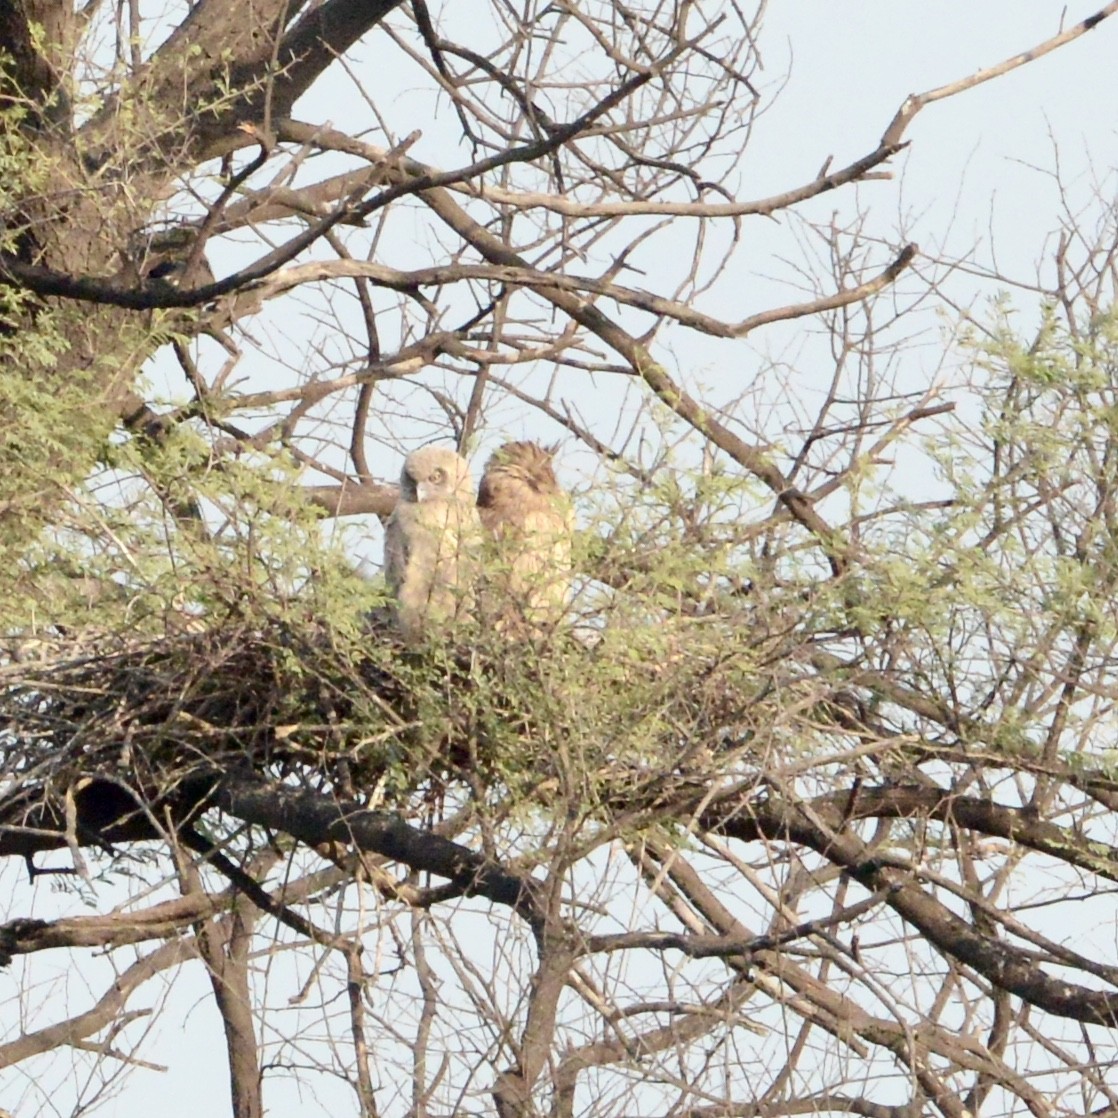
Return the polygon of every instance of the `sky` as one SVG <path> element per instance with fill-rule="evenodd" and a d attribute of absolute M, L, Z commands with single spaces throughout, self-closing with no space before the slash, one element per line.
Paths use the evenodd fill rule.
<path fill-rule="evenodd" d="M 1051 274 L 1044 254 L 1062 214 L 1057 166 L 1073 210 L 1097 206 L 1100 213 L 1115 204 L 1118 155 L 1113 89 L 1118 17 L 1052 55 L 945 103 L 926 107 L 909 129 L 910 148 L 893 162 L 894 179 L 815 199 L 803 212 L 817 220 L 852 221 L 861 210 L 868 228 L 890 244 L 909 236 L 928 252 L 949 260 L 968 258 L 1006 278 L 992 281 L 959 271 L 947 282 L 958 307 L 979 308 L 1000 288 L 1010 287 L 1026 314 L 1035 309 L 1036 297 L 1027 286 Z M 769 5 L 762 40 L 765 97 L 784 87 L 762 119 L 739 168 L 739 197 L 762 197 L 810 179 L 828 154 L 837 166 L 872 149 L 905 96 L 964 76 L 1034 44 L 1097 9 L 1095 4 L 1059 4 L 1038 0 L 977 4 L 972 0 L 787 0 Z M 168 994 L 175 1007 L 158 1027 L 166 1031 L 148 1054 L 170 1067 L 165 1075 L 137 1070 L 109 1111 L 117 1118 L 147 1118 L 156 1099 L 160 1118 L 191 1118 L 200 1113 L 223 1113 L 227 1095 L 207 984 L 180 984 Z M 796 221 L 783 215 L 746 223 L 746 244 L 703 307 L 732 320 L 789 299 L 796 261 Z M 663 346 L 688 377 L 721 386 L 731 397 L 779 355 L 810 390 L 811 328 L 794 322 L 743 344 L 669 333 Z M 103 960 L 71 972 L 57 953 L 45 953 L 0 973 L 10 1020 L 27 975 L 28 1001 L 55 1003 L 65 989 L 75 1007 L 96 997 L 109 967 Z M 426 132 L 413 152 L 418 159 L 441 165 L 438 127 L 415 91 L 414 75 L 381 72 L 383 54 L 375 34 L 354 52 L 353 71 L 361 77 L 376 73 L 378 88 L 391 90 L 379 107 L 403 135 L 420 119 Z M 5 918 L 85 911 L 77 896 L 44 877 L 28 887 L 23 868 L 15 863 L 0 868 L 8 897 Z M 46 1100 L 30 1078 L 30 1065 L 0 1076 L 0 1102 L 18 1116 L 66 1114 L 84 1087 L 78 1077 L 63 1081 Z M 352 95 L 350 78 L 335 70 L 299 106 L 304 119 L 330 119 Z M 943 357 L 933 314 L 927 338 L 910 353 L 913 382 L 932 374 Z M 101 908 L 116 895 L 111 883 L 89 886 Z M 315 1113 L 319 1101 L 306 1099 L 304 1113 Z M 377 460 L 391 478 L 393 458 Z M 184 1034 L 170 1031 L 181 1020 Z"/>
<path fill-rule="evenodd" d="M 1105 24 L 1073 43 L 1000 78 L 922 110 L 908 131 L 911 149 L 902 161 L 901 195 L 889 184 L 879 184 L 881 196 L 868 203 L 886 218 L 908 211 L 919 215 L 919 241 L 963 253 L 974 239 L 989 254 L 995 247 L 1006 271 L 1028 277 L 1040 254 L 1040 245 L 1058 215 L 1058 197 L 1051 177 L 1060 156 L 1068 183 L 1081 195 L 1095 175 L 1115 167 L 1118 144 L 1109 96 L 1114 28 Z M 1092 4 L 1063 5 L 1029 0 L 1011 5 L 946 2 L 810 2 L 772 5 L 766 22 L 767 42 L 784 44 L 765 51 L 778 71 L 788 59 L 794 75 L 767 122 L 769 146 L 780 136 L 792 137 L 787 158 L 761 172 L 762 185 L 782 181 L 792 166 L 810 173 L 821 151 L 834 151 L 837 163 L 868 149 L 906 96 L 951 82 L 1026 49 L 1095 10 Z"/>
<path fill-rule="evenodd" d="M 958 311 L 978 310 L 999 290 L 1013 290 L 1023 313 L 1033 313 L 1039 299 L 1028 287 L 1050 277 L 1051 235 L 1062 217 L 1056 167 L 1073 208 L 1108 206 L 1115 196 L 1118 141 L 1104 93 L 1110 79 L 1116 29 L 1108 24 L 1060 50 L 992 82 L 922 110 L 908 130 L 909 147 L 889 164 L 893 179 L 824 194 L 791 213 L 745 219 L 741 243 L 719 281 L 698 302 L 702 310 L 730 321 L 803 297 L 799 268 L 820 246 L 805 229 L 804 221 L 854 227 L 882 242 L 877 256 L 884 267 L 897 245 L 913 239 L 925 254 L 897 288 L 899 299 L 922 297 L 927 276 L 936 274 Z M 761 41 L 764 70 L 755 80 L 766 107 L 730 182 L 739 198 L 761 198 L 810 180 L 829 156 L 834 168 L 871 151 L 906 95 L 937 87 L 1034 45 L 1060 29 L 1062 7 L 1037 1 L 1003 5 L 809 0 L 768 5 Z M 657 353 L 683 382 L 703 386 L 706 398 L 728 402 L 754 384 L 765 402 L 777 399 L 778 385 L 768 383 L 773 360 L 791 369 L 787 389 L 809 395 L 817 388 L 822 340 L 818 321 L 800 320 L 765 328 L 744 341 L 715 339 L 674 327 L 660 332 Z M 418 80 L 408 72 L 393 93 L 378 99 L 378 109 L 397 137 L 422 128 L 412 155 L 439 168 L 452 166 L 453 116 L 418 92 Z M 905 327 L 926 332 L 906 359 L 907 379 L 913 386 L 933 378 L 944 357 L 942 308 L 925 304 L 923 315 L 906 320 Z M 633 258 L 646 272 L 630 281 L 658 292 L 674 289 L 672 230 Z M 297 108 L 308 120 L 333 119 L 338 113 L 338 92 L 354 85 L 340 73 L 311 92 Z M 609 435 L 612 415 L 635 402 L 624 386 L 595 381 L 592 389 L 599 434 Z M 523 412 L 503 409 L 487 438 L 561 436 Z M 355 52 L 351 73 L 360 81 L 383 64 L 383 45 L 373 36 Z M 421 231 L 422 243 L 385 240 L 384 254 L 403 263 L 431 246 Z M 375 471 L 392 481 L 400 459 L 388 441 L 372 450 Z M 568 485 L 593 476 L 594 465 L 567 443 Z M 688 259 L 693 222 L 678 223 L 679 258 Z M 1083 4 L 1066 9 L 1064 25 L 1095 10 Z M 950 263 L 966 260 L 968 271 L 950 274 Z M 707 233 L 713 243 L 728 233 L 726 225 Z M 1002 278 L 985 280 L 973 274 L 974 266 Z M 415 429 L 414 439 L 431 438 L 428 429 Z M 324 346 L 339 346 L 338 338 L 323 337 Z"/>

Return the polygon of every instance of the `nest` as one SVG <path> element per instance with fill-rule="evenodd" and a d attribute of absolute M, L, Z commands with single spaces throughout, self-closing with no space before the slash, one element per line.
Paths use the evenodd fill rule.
<path fill-rule="evenodd" d="M 735 654 L 656 647 L 656 657 L 627 656 L 618 661 L 562 632 L 536 645 L 477 635 L 470 645 L 409 650 L 383 618 L 347 638 L 313 623 L 228 624 L 145 639 L 111 635 L 66 637 L 33 648 L 24 643 L 0 673 L 5 786 L 0 804 L 0 854 L 159 837 L 206 811 L 215 784 L 232 773 L 252 773 L 282 787 L 313 790 L 350 803 L 368 802 L 369 791 L 396 807 L 462 782 L 472 795 L 504 800 L 538 793 L 565 763 L 590 800 L 652 781 L 715 776 L 728 751 L 753 736 L 761 718 L 756 683 L 745 678 Z M 700 774 L 694 771 L 697 742 L 704 742 Z"/>
<path fill-rule="evenodd" d="M 100 836 L 109 841 L 149 836 L 169 818 L 179 822 L 204 808 L 207 787 L 220 774 L 240 767 L 322 787 L 337 781 L 340 766 L 348 760 L 374 764 L 359 743 L 394 741 L 412 721 L 408 689 L 390 665 L 408 665 L 409 655 L 382 624 L 371 627 L 368 644 L 378 655 L 355 657 L 322 629 L 299 631 L 277 622 L 266 626 L 232 626 L 147 639 L 90 635 L 20 644 L 0 673 L 0 713 L 6 786 L 0 804 L 0 854 L 61 845 L 48 835 Z"/>

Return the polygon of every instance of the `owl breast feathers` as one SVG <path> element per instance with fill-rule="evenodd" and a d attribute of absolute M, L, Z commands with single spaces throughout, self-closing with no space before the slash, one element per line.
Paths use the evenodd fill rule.
<path fill-rule="evenodd" d="M 449 448 L 422 447 L 407 456 L 400 476 L 400 496 L 386 526 L 384 566 L 388 587 L 396 601 L 396 617 L 404 638 L 412 642 L 432 634 L 437 626 L 451 622 L 472 606 L 471 586 L 480 542 L 479 516 L 473 502 L 472 481 L 467 462 Z"/>
<path fill-rule="evenodd" d="M 559 486 L 552 465 L 554 451 L 530 442 L 507 442 L 492 455 L 486 465 L 478 492 L 477 507 L 490 541 L 482 608 L 504 632 L 547 632 L 561 622 L 568 606 L 571 577 L 572 510 L 566 494 Z"/>

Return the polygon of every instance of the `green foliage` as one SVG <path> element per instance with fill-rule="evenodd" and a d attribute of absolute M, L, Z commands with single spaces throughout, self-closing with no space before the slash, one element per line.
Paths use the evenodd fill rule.
<path fill-rule="evenodd" d="M 1050 732 L 1054 709 L 1070 678 L 1087 693 L 1108 693 L 1107 673 L 1118 641 L 1118 565 L 1115 561 L 1115 488 L 1118 481 L 1115 405 L 1118 395 L 1118 317 L 1113 310 L 1073 326 L 1044 306 L 1034 336 L 1023 340 L 1005 303 L 994 306 L 989 324 L 966 337 L 982 409 L 924 444 L 952 501 L 936 511 L 899 506 L 863 534 L 854 592 L 831 605 L 859 636 L 864 662 L 885 667 L 898 686 L 928 697 L 975 747 L 1021 757 L 1038 755 Z M 1103 755 L 1109 747 L 1102 702 L 1081 699 L 1058 719 L 1060 756 Z M 911 713 L 887 704 L 885 711 L 901 725 L 920 726 Z"/>
<path fill-rule="evenodd" d="M 31 583 L 40 584 L 53 571 L 79 572 L 87 586 L 91 581 L 110 595 L 109 613 L 127 601 L 130 630 L 158 633 L 176 613 L 180 619 L 231 616 L 251 622 L 313 617 L 345 630 L 354 604 L 369 598 L 367 585 L 354 578 L 342 555 L 322 541 L 316 512 L 300 499 L 295 467 L 281 456 L 253 461 L 232 460 L 213 467 L 205 444 L 183 426 L 158 445 L 130 438 L 106 450 L 107 468 L 83 486 L 73 488 L 70 502 L 61 508 L 54 528 L 30 551 L 24 565 Z M 57 604 L 51 622 L 72 624 L 73 598 L 58 595 L 56 585 L 46 599 Z M 93 625 L 107 622 L 94 608 L 86 616 Z M 45 603 L 34 606 L 40 619 Z"/>
<path fill-rule="evenodd" d="M 923 443 L 953 500 L 928 509 L 894 497 L 880 475 L 854 470 L 845 493 L 851 514 L 876 505 L 859 529 L 855 562 L 838 577 L 821 568 L 792 519 L 765 520 L 771 500 L 753 481 L 720 465 L 690 469 L 664 463 L 643 483 L 603 487 L 580 508 L 579 587 L 569 624 L 552 633 L 516 637 L 468 618 L 422 648 L 404 648 L 381 618 L 384 586 L 355 576 L 349 558 L 324 538 L 316 512 L 300 499 L 300 470 L 281 452 L 213 461 L 207 440 L 185 422 L 157 442 L 123 437 L 102 450 L 106 468 L 81 484 L 71 479 L 50 531 L 24 550 L 15 594 L 0 607 L 4 631 L 22 636 L 84 633 L 89 646 L 143 647 L 180 686 L 183 708 L 202 720 L 211 757 L 234 752 L 402 804 L 437 787 L 467 789 L 477 811 L 521 825 L 568 816 L 608 827 L 638 790 L 643 801 L 760 770 L 821 774 L 885 736 L 904 734 L 918 756 L 946 723 L 972 748 L 1025 757 L 1037 752 L 1057 682 L 1086 633 L 1099 651 L 1084 669 L 1100 676 L 1115 643 L 1118 600 L 1112 506 L 1118 331 L 1109 316 L 1075 338 L 1048 312 L 1033 343 L 1020 343 L 1003 317 L 969 345 L 982 379 L 982 415 Z M 151 712 L 153 755 L 183 761 L 180 714 Z M 1065 752 L 1105 752 L 1088 711 L 1069 711 Z M 220 680 L 218 709 L 248 712 L 249 724 L 212 722 L 216 664 L 236 677 Z M 42 446 L 58 435 L 59 423 L 45 395 L 20 406 L 43 411 Z M 931 721 L 914 696 L 942 713 Z"/>
<path fill-rule="evenodd" d="M 54 314 L 44 311 L 34 315 L 34 324 L 0 332 L 0 507 L 4 512 L 0 554 L 16 551 L 37 531 L 39 508 L 78 480 L 75 463 L 90 461 L 103 435 L 103 425 L 97 422 L 96 409 L 90 405 L 96 389 L 94 375 L 58 377 L 56 357 L 67 349 L 67 342 Z M 0 317 L 10 322 L 27 319 L 30 309 L 26 301 L 12 295 L 11 289 L 0 289 Z"/>

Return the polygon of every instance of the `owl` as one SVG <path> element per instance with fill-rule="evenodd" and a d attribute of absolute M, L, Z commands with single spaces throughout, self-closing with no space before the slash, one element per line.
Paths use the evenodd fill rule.
<path fill-rule="evenodd" d="M 386 525 L 384 566 L 388 587 L 396 601 L 396 619 L 405 639 L 412 643 L 432 633 L 438 624 L 452 621 L 472 604 L 471 585 L 481 537 L 479 518 L 472 500 L 472 480 L 467 462 L 449 448 L 427 446 L 414 451 L 406 457 L 400 479 L 400 496 Z"/>
<path fill-rule="evenodd" d="M 555 448 L 544 448 L 533 442 L 515 441 L 502 445 L 487 462 L 478 492 L 477 504 L 482 524 L 490 539 L 483 608 L 494 615 L 496 624 L 505 631 L 537 633 L 553 630 L 566 613 L 570 589 L 573 519 L 568 497 L 558 484 L 552 465 Z"/>

